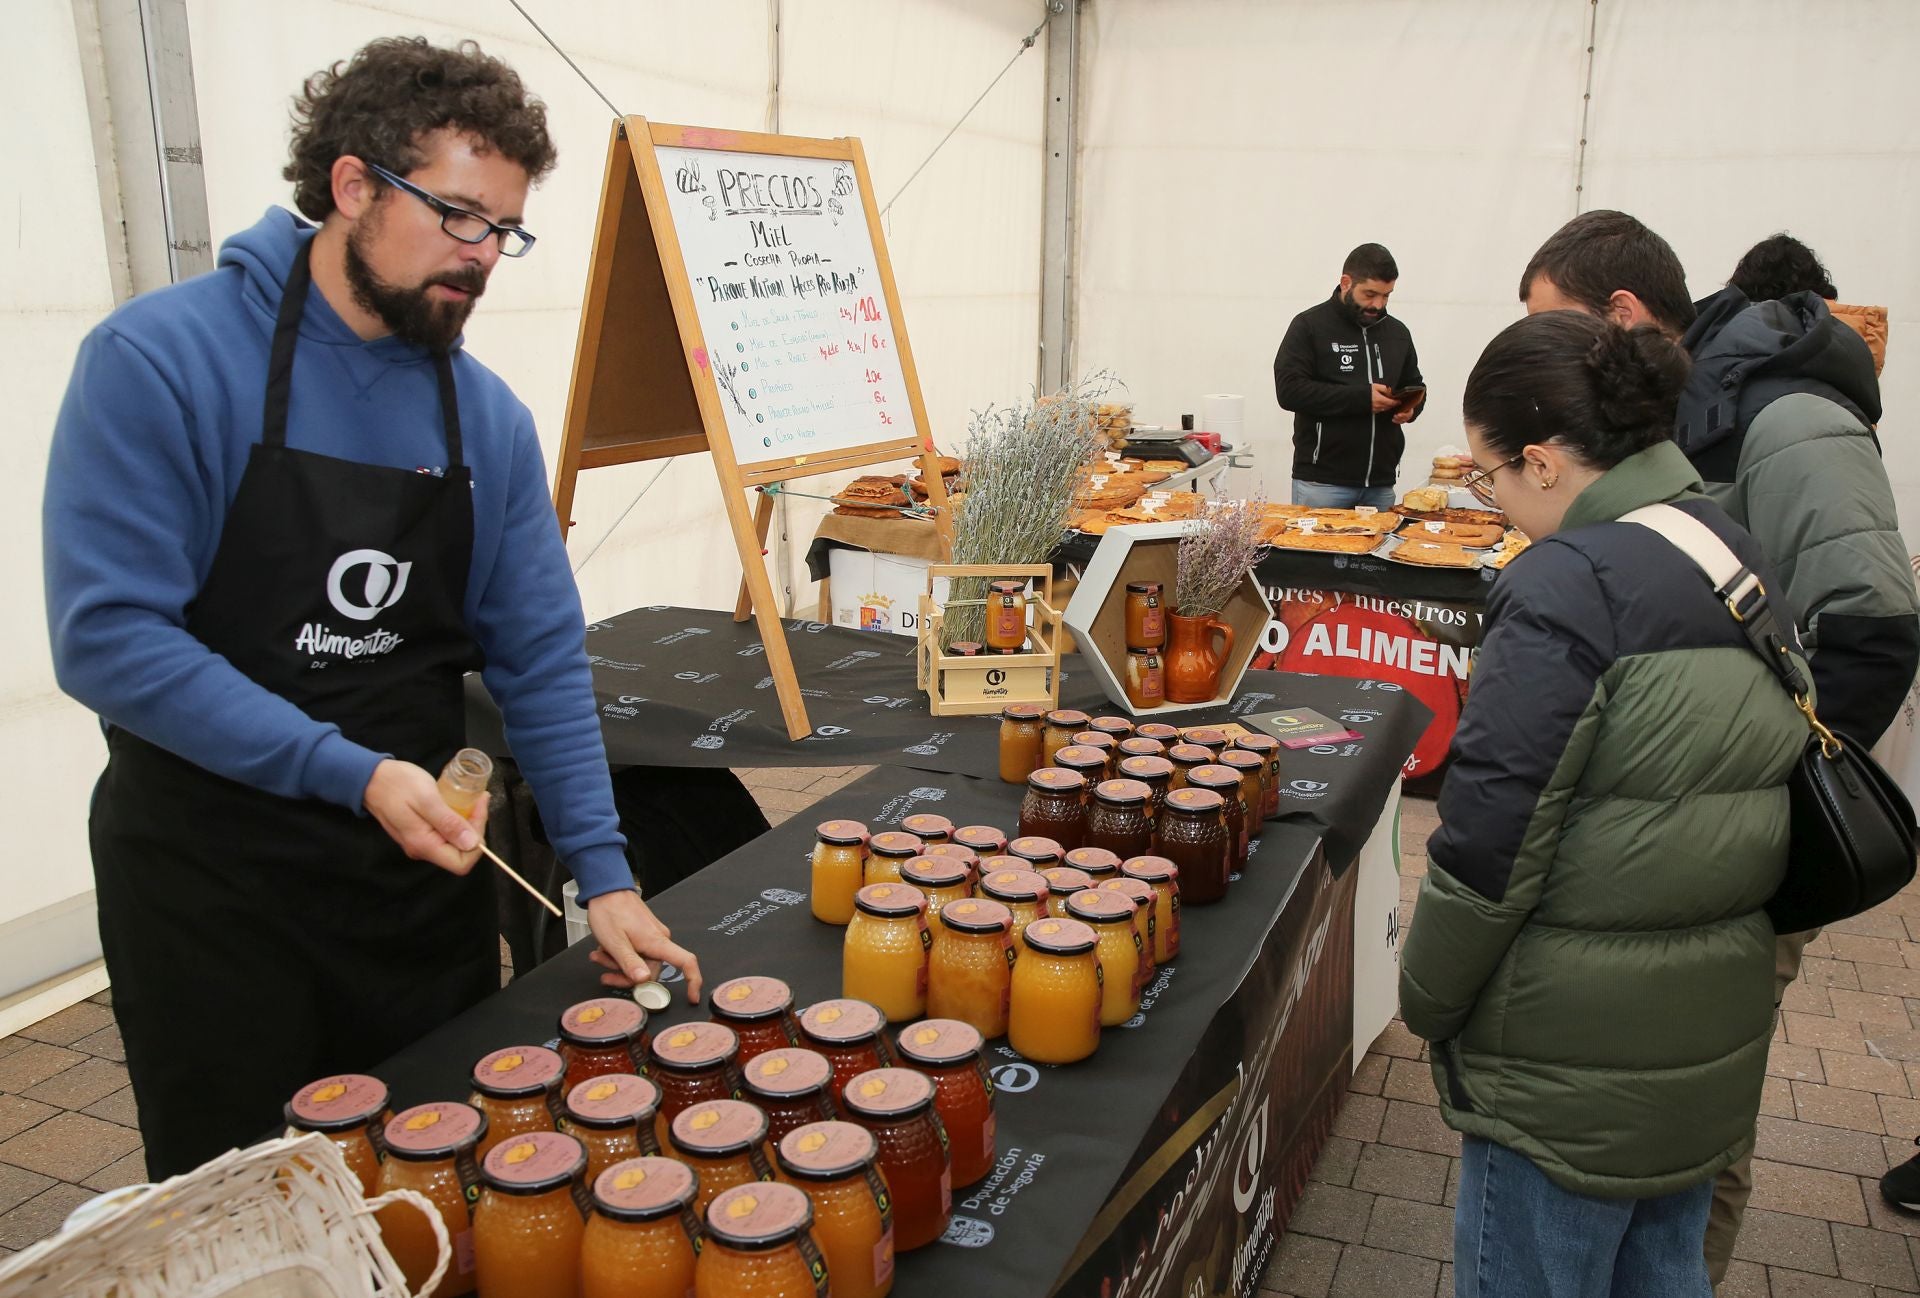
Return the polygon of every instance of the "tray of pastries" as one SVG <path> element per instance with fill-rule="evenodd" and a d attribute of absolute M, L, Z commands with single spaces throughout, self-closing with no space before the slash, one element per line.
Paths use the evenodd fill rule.
<path fill-rule="evenodd" d="M 1290 505 L 1268 505 L 1263 513 L 1268 524 L 1279 522 L 1289 531 L 1315 531 L 1324 533 L 1385 535 L 1397 529 L 1404 520 L 1403 516 L 1390 511 L 1375 510 L 1364 507 L 1353 509 L 1316 508 Z"/>
<path fill-rule="evenodd" d="M 1391 562 L 1422 567 L 1467 569 L 1476 566 L 1481 553 L 1456 544 L 1415 539 L 1413 533 L 1405 537 L 1392 538 L 1382 550 L 1382 557 Z"/>
<path fill-rule="evenodd" d="M 1506 529 L 1498 524 L 1437 520 L 1410 522 L 1402 534 L 1405 538 L 1439 544 L 1459 545 L 1468 548 L 1485 549 L 1499 545 L 1504 537 Z"/>
<path fill-rule="evenodd" d="M 855 479 L 840 490 L 834 498 L 834 513 L 846 516 L 893 518 L 900 517 L 900 510 L 913 504 L 904 475 L 889 476 L 865 475 Z"/>
<path fill-rule="evenodd" d="M 1300 550 L 1345 554 L 1366 554 L 1374 550 L 1381 542 L 1377 533 L 1352 533 L 1346 534 L 1291 530 L 1282 525 L 1271 524 L 1262 530 L 1262 541 L 1277 549 Z"/>

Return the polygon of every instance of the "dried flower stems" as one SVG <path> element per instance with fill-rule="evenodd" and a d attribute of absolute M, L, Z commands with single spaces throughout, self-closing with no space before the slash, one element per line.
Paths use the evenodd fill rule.
<path fill-rule="evenodd" d="M 1264 517 L 1264 500 L 1257 499 L 1217 505 L 1193 523 L 1178 543 L 1175 612 L 1185 618 L 1217 615 L 1256 563 L 1264 547 L 1259 539 Z"/>

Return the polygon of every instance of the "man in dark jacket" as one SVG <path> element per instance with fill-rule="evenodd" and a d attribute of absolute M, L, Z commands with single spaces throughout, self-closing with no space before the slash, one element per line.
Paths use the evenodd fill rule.
<path fill-rule="evenodd" d="M 1279 405 L 1294 414 L 1292 503 L 1323 508 L 1392 507 L 1397 467 L 1406 441 L 1401 426 L 1418 416 L 1425 394 L 1411 335 L 1405 324 L 1387 313 L 1388 302 L 1398 280 L 1397 264 L 1384 246 L 1368 242 L 1348 254 L 1339 284 L 1328 300 L 1294 317 L 1273 363 Z"/>
<path fill-rule="evenodd" d="M 1784 588 L 1777 603 L 1791 609 L 1810 660 L 1820 718 L 1861 744 L 1872 745 L 1890 725 L 1920 665 L 1920 608 L 1889 481 L 1871 425 L 1880 417 L 1880 400 L 1871 355 L 1859 334 L 1834 320 L 1819 295 L 1804 291 L 1783 301 L 1754 304 L 1730 287 L 1696 305 L 1687 296 L 1684 270 L 1667 242 L 1630 215 L 1601 209 L 1575 217 L 1541 247 L 1523 273 L 1519 294 L 1529 313 L 1576 308 L 1632 326 L 1651 323 L 1682 342 L 1695 366 L 1677 411 L 1676 440 L 1703 479 L 1707 493 L 1758 540 Z M 1721 1175 L 1705 1245 L 1714 1282 L 1724 1276 L 1752 1182 L 1749 1162 L 1745 1158 Z M 1813 934 L 1790 934 L 1776 943 L 1776 1000 L 1798 973 L 1802 949 Z"/>

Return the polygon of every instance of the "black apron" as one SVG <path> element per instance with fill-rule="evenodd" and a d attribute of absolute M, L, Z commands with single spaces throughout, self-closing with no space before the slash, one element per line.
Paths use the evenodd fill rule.
<path fill-rule="evenodd" d="M 480 871 L 463 878 L 406 858 L 372 817 L 315 800 L 287 799 L 226 779 L 117 727 L 108 731 L 109 763 L 94 793 L 90 826 L 102 942 L 152 1177 L 175 1175 L 271 1129 L 294 1090 L 317 1075 L 367 1069 L 499 987 L 499 955 L 489 877 Z M 438 771 L 464 740 L 463 674 L 480 664 L 463 612 L 473 539 L 471 480 L 464 463 L 451 362 L 435 356 L 447 451 L 445 476 L 335 459 L 285 446 L 295 346 L 310 285 L 309 240 L 294 258 L 273 336 L 261 442 L 253 447 L 205 584 L 187 612 L 186 630 L 259 685 L 364 746 Z"/>

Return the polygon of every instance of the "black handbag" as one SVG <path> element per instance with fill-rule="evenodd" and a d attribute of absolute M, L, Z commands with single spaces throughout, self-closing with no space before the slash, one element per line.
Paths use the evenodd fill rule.
<path fill-rule="evenodd" d="M 1916 876 L 1916 820 L 1910 801 L 1862 744 L 1821 724 L 1810 701 L 1808 682 L 1791 628 L 1782 628 L 1757 577 L 1705 525 L 1670 505 L 1655 505 L 1631 512 L 1621 519 L 1653 529 L 1687 555 L 1702 570 L 1746 638 L 1807 719 L 1809 732 L 1805 749 L 1789 780 L 1791 823 L 1787 871 L 1766 909 L 1777 933 L 1803 932 L 1861 913 L 1891 898 Z"/>

